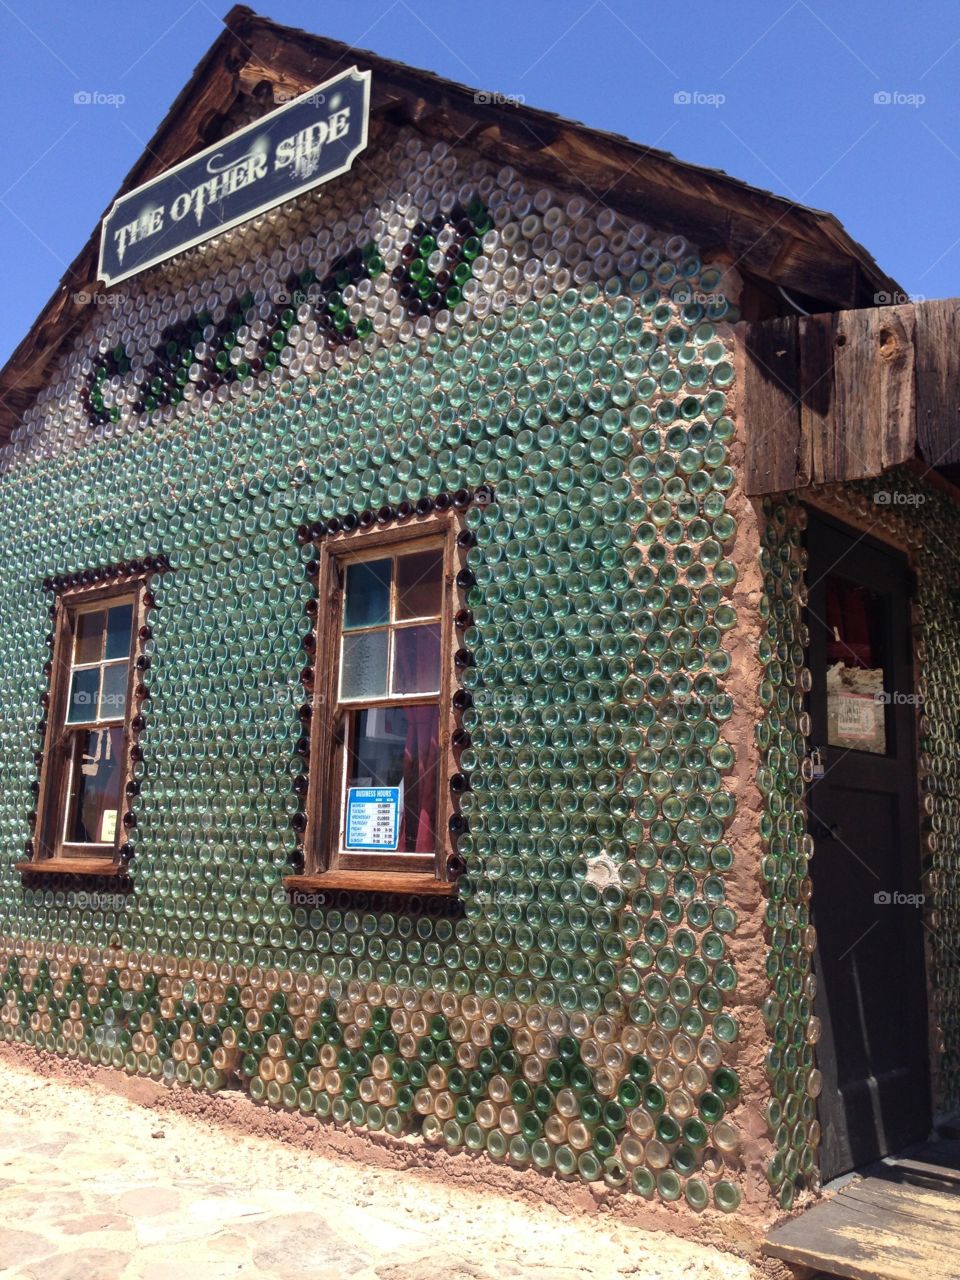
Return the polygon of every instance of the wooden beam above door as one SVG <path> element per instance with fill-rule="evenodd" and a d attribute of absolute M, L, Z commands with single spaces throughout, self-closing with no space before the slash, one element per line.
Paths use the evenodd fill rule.
<path fill-rule="evenodd" d="M 951 478 L 950 468 L 960 467 L 960 298 L 852 310 L 813 316 L 788 316 L 737 326 L 745 354 L 743 408 L 747 447 L 745 488 L 753 496 L 871 477 L 917 459 Z"/>

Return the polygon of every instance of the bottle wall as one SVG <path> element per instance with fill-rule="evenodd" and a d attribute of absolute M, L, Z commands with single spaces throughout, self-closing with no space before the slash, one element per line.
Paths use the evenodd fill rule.
<path fill-rule="evenodd" d="M 766 971 L 771 985 L 761 1009 L 769 1040 L 763 1070 L 770 1089 L 765 1118 L 774 1144 L 765 1172 L 782 1208 L 791 1208 L 798 1189 L 819 1189 L 817 1103 L 823 1084 L 815 1055 L 821 1027 L 813 1009 L 817 986 L 812 960 L 817 939 L 812 924 L 812 885 L 809 872 L 815 842 L 806 827 L 802 762 L 808 751 L 805 711 L 806 672 L 804 667 L 807 554 L 803 544 L 807 513 L 798 500 L 764 502 L 761 565 L 764 574 L 763 627 L 759 653 L 764 669 L 757 740 L 762 759 L 757 781 L 764 798 L 762 875 L 766 900 Z M 960 688 L 957 646 L 955 567 L 951 550 L 959 538 L 956 507 L 944 494 L 913 473 L 899 469 L 877 479 L 810 490 L 809 499 L 839 519 L 904 550 L 917 574 L 917 591 L 910 618 L 916 675 L 922 890 L 935 1110 L 949 1115 L 958 1105 L 956 948 L 957 718 Z M 891 490 L 897 493 L 896 505 L 889 505 Z"/>
<path fill-rule="evenodd" d="M 57 1053 L 212 1092 L 238 1082 L 256 1101 L 371 1130 L 420 1133 L 424 1141 L 712 1212 L 737 1209 L 744 1187 L 733 865 L 731 772 L 746 745 L 731 740 L 730 642 L 737 626 L 735 430 L 730 411 L 733 308 L 721 273 L 682 238 L 630 222 L 588 198 L 549 190 L 413 135 L 377 129 L 351 175 L 108 294 L 5 454 L 0 482 L 0 790 L 3 1035 Z M 281 885 L 295 851 L 301 652 L 311 591 L 297 525 L 485 484 L 495 501 L 472 508 L 467 686 L 463 874 L 454 905 L 355 892 L 293 897 Z M 25 887 L 14 868 L 28 839 L 50 601 L 43 579 L 164 552 L 172 567 L 152 580 L 149 688 L 129 889 L 53 881 Z"/>

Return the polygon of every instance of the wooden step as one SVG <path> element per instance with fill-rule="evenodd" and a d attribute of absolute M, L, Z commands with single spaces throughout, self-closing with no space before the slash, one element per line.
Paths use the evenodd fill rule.
<path fill-rule="evenodd" d="M 770 1231 L 762 1248 L 765 1254 L 833 1276 L 857 1280 L 960 1280 L 960 1198 L 954 1192 L 873 1176 L 851 1180 L 833 1196 Z"/>

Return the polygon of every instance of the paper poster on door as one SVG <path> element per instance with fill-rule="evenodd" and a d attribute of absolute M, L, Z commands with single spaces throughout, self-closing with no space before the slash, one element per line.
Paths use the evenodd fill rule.
<path fill-rule="evenodd" d="M 827 672 L 828 723 L 828 745 L 867 751 L 876 754 L 883 754 L 886 749 L 885 720 L 885 705 L 883 699 L 883 669 L 857 669 L 838 663 Z"/>
<path fill-rule="evenodd" d="M 345 848 L 357 850 L 393 851 L 397 849 L 399 835 L 400 787 L 349 787 L 347 794 L 347 807 L 345 829 Z"/>
<path fill-rule="evenodd" d="M 862 741 L 871 739 L 874 733 L 876 716 L 876 701 L 868 695 L 841 693 L 838 698 L 837 708 L 838 714 L 838 730 L 842 736 Z"/>

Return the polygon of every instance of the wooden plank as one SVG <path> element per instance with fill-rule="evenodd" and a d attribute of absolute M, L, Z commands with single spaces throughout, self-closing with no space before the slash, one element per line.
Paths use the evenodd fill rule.
<path fill-rule="evenodd" d="M 916 349 L 917 433 L 920 454 L 930 466 L 941 466 L 960 462 L 960 299 L 930 300 L 917 306 L 915 339 Z"/>
<path fill-rule="evenodd" d="M 879 400 L 880 380 L 877 374 L 877 338 L 874 309 L 839 312 L 835 317 L 833 348 L 833 377 L 834 393 L 830 409 L 830 431 L 836 470 L 824 479 L 850 479 L 879 474 L 883 468 L 880 423 L 882 415 Z"/>
<path fill-rule="evenodd" d="M 834 320 L 833 365 L 834 396 L 830 409 L 830 427 L 836 464 L 834 475 L 814 476 L 813 480 L 845 479 L 849 480 L 878 475 L 884 470 L 913 458 L 916 411 L 914 376 L 914 310 L 913 306 L 866 309 L 836 313 Z"/>
<path fill-rule="evenodd" d="M 933 1169 L 922 1165 L 900 1168 L 899 1163 L 891 1168 L 890 1180 L 918 1187 L 922 1187 L 940 1191 L 947 1191 L 955 1195 L 960 1194 L 960 1177 L 954 1171 Z"/>
<path fill-rule="evenodd" d="M 881 437 L 881 465 L 884 470 L 904 463 L 915 456 L 917 411 L 915 364 L 915 338 L 916 308 L 912 305 L 886 307 L 872 313 L 879 343 L 879 421 Z"/>
<path fill-rule="evenodd" d="M 422 896 L 454 896 L 458 890 L 455 882 L 440 882 L 432 875 L 420 873 L 357 871 L 351 870 L 335 870 L 312 875 L 293 875 L 283 878 L 284 887 L 290 891 L 313 893 L 337 890 L 351 890 L 390 893 L 416 894 Z"/>
<path fill-rule="evenodd" d="M 67 703 L 69 679 L 69 663 L 64 656 L 72 652 L 73 638 L 73 617 L 61 596 L 57 601 L 53 648 L 51 654 L 53 665 L 48 689 L 47 728 L 44 737 L 43 756 L 36 810 L 38 816 L 35 823 L 33 862 L 48 861 L 57 844 L 57 814 L 62 816 L 61 799 L 61 783 L 68 767 L 68 746 L 63 733 Z"/>
<path fill-rule="evenodd" d="M 960 1186 L 960 1141 L 940 1138 L 936 1141 L 922 1143 L 908 1149 L 895 1157 L 886 1159 L 883 1163 L 893 1177 L 904 1181 L 919 1178 Z"/>
<path fill-rule="evenodd" d="M 833 419 L 834 387 L 834 316 L 828 315 L 801 317 L 799 324 L 799 377 L 798 388 L 801 400 L 797 479 L 798 487 L 816 483 L 828 483 L 837 478 L 836 433 Z"/>
<path fill-rule="evenodd" d="M 71 857 L 57 858 L 52 857 L 31 861 L 15 863 L 15 869 L 25 875 L 52 874 L 94 876 L 117 876 L 123 874 L 125 870 L 121 865 L 108 859 Z"/>
<path fill-rule="evenodd" d="M 842 1194 L 843 1202 L 856 1202 L 889 1214 L 892 1218 L 901 1217 L 938 1224 L 947 1224 L 960 1231 L 960 1198 L 948 1191 L 926 1188 L 903 1182 L 878 1178 L 868 1178 L 844 1188 Z"/>
<path fill-rule="evenodd" d="M 940 1280 L 960 1280 L 960 1230 L 950 1222 L 941 1222 L 933 1232 L 929 1221 L 909 1218 L 848 1198 L 844 1189 L 835 1199 L 818 1205 L 770 1231 L 762 1247 L 765 1254 L 851 1280 L 917 1280 L 918 1276 L 936 1277 Z"/>
<path fill-rule="evenodd" d="M 783 317 L 743 326 L 739 330 L 746 352 L 744 376 L 744 413 L 749 433 L 757 421 L 774 424 L 748 440 L 745 487 L 750 495 L 865 478 L 916 460 L 919 453 L 929 466 L 960 466 L 960 301 L 955 299 L 794 318 Z M 795 434 L 790 390 L 800 396 L 799 432 Z M 788 480 L 790 455 L 796 450 L 795 479 Z M 797 332 L 795 349 L 788 341 L 795 324 Z"/>
<path fill-rule="evenodd" d="M 745 350 L 743 417 L 746 433 L 746 493 L 751 496 L 790 490 L 795 487 L 800 428 L 800 402 L 797 394 L 798 380 L 798 329 L 796 316 L 787 316 L 740 327 Z"/>
<path fill-rule="evenodd" d="M 848 302 L 836 301 L 834 305 L 845 307 L 867 306 L 870 291 L 865 295 L 862 278 L 857 264 L 848 261 L 841 266 L 832 257 L 825 259 L 818 246 L 806 239 L 790 236 L 768 274 L 769 278 L 793 293 L 798 292 L 808 299 L 847 298 Z"/>
<path fill-rule="evenodd" d="M 935 1140 L 920 1143 L 900 1153 L 896 1158 L 898 1162 L 923 1162 L 932 1167 L 941 1168 L 960 1173 L 960 1141 L 954 1136 L 938 1136 Z M 938 1132 L 945 1133 L 946 1126 Z"/>

